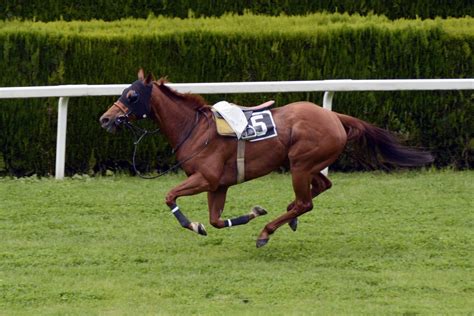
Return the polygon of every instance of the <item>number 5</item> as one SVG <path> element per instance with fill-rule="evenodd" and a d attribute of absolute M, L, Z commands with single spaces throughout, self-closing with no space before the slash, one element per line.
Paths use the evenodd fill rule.
<path fill-rule="evenodd" d="M 267 133 L 267 129 L 266 125 L 263 121 L 264 117 L 263 114 L 259 114 L 259 115 L 252 116 L 250 120 L 252 125 L 255 129 L 257 133 L 257 135 L 264 135 Z"/>

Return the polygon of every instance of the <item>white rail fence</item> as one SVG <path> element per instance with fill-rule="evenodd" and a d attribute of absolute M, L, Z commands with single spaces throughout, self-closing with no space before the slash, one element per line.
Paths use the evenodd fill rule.
<path fill-rule="evenodd" d="M 194 83 L 168 84 L 177 91 L 201 94 L 261 93 L 296 92 L 324 92 L 323 107 L 331 110 L 333 97 L 335 92 L 350 91 L 388 91 L 409 90 L 413 91 L 432 90 L 474 90 L 474 79 L 403 79 L 399 80 L 334 80 L 312 81 L 285 81 L 263 82 L 235 82 L 213 83 Z M 64 179 L 66 145 L 67 113 L 68 101 L 70 97 L 99 96 L 118 96 L 130 84 L 115 84 L 113 85 L 70 85 L 23 87 L 8 87 L 0 88 L 0 99 L 58 97 L 58 118 L 55 175 L 55 179 Z"/>

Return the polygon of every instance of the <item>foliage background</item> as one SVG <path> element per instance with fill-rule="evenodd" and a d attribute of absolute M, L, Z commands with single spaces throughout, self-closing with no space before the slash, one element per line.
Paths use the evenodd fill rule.
<path fill-rule="evenodd" d="M 0 22 L 0 86 L 28 86 L 32 85 L 125 83 L 135 81 L 138 67 L 143 67 L 158 76 L 168 76 L 171 82 L 204 82 L 294 80 L 415 78 L 471 78 L 473 73 L 474 19 L 469 17 L 456 19 L 400 20 L 393 21 L 383 16 L 316 13 L 305 16 L 257 16 L 249 13 L 242 16 L 227 15 L 217 18 L 192 18 L 184 19 L 157 17 L 137 20 L 131 19 L 109 22 L 100 21 L 44 22 L 10 20 Z M 410 145 L 426 148 L 435 153 L 437 166 L 473 167 L 473 91 L 430 92 L 370 92 L 336 93 L 334 110 L 355 116 L 395 132 Z M 57 99 L 0 100 L 0 170 L 13 175 L 51 175 L 54 171 Z M 116 98 L 72 98 L 69 107 L 66 167 L 67 174 L 103 172 L 107 169 L 129 169 L 132 149 L 130 134 L 109 135 L 100 129 L 97 119 Z M 275 99 L 279 105 L 298 100 L 309 100 L 321 104 L 322 93 L 288 93 L 284 94 L 208 95 L 209 104 L 224 99 L 247 105 Z M 174 160 L 164 139 L 154 138 L 142 147 L 138 159 L 141 169 L 164 169 Z M 342 170 L 361 168 L 343 157 L 332 167 Z"/>

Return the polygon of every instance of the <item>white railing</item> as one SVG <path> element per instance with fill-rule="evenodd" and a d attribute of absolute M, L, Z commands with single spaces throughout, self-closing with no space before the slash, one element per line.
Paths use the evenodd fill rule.
<path fill-rule="evenodd" d="M 345 91 L 386 91 L 409 90 L 415 91 L 426 90 L 474 90 L 474 79 L 402 79 L 398 80 L 334 80 L 312 81 L 286 81 L 264 82 L 235 82 L 213 83 L 195 83 L 167 84 L 172 88 L 180 92 L 186 92 L 200 94 L 249 93 L 305 92 L 324 92 L 323 107 L 331 110 L 334 92 Z M 0 99 L 25 98 L 59 97 L 58 110 L 58 119 L 55 174 L 56 179 L 62 179 L 64 175 L 67 121 L 67 109 L 69 97 L 98 96 L 118 96 L 130 84 L 116 84 L 112 85 L 71 85 L 28 87 L 12 87 L 0 88 Z"/>

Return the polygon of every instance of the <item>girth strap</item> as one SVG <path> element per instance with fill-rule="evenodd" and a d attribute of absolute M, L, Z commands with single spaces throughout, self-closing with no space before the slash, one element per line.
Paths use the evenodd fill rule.
<path fill-rule="evenodd" d="M 243 140 L 238 140 L 237 143 L 237 183 L 239 184 L 243 182 L 244 182 L 245 178 L 245 158 L 244 160 L 245 152 L 245 141 Z"/>

